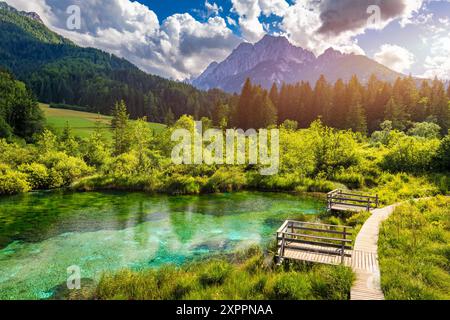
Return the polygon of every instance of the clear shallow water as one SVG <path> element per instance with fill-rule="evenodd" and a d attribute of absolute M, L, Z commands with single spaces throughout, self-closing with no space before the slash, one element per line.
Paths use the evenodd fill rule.
<path fill-rule="evenodd" d="M 139 193 L 36 193 L 4 198 L 0 198 L 0 299 L 43 299 L 53 297 L 59 285 L 66 284 L 68 267 L 74 265 L 81 267 L 82 278 L 97 280 L 102 272 L 127 267 L 137 269 L 160 266 L 169 263 L 180 264 L 189 260 L 221 252 L 229 252 L 255 244 L 265 245 L 273 239 L 274 233 L 283 220 L 303 214 L 315 214 L 323 209 L 323 204 L 316 200 L 285 194 L 243 192 L 239 193 L 181 197 L 155 196 Z"/>

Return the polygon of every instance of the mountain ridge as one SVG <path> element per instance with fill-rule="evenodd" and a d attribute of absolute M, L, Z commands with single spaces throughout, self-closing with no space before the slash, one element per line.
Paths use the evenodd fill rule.
<path fill-rule="evenodd" d="M 293 45 L 284 37 L 266 35 L 258 42 L 254 44 L 246 43 L 241 43 L 223 62 L 212 62 L 203 73 L 192 81 L 193 85 L 200 89 L 206 90 L 214 88 L 218 88 L 228 92 L 239 92 L 247 78 L 251 79 L 253 83 L 258 84 L 268 90 L 274 83 L 278 85 L 285 83 L 291 84 L 303 81 L 314 83 L 322 74 L 330 81 L 335 81 L 341 78 L 347 82 L 355 74 L 365 83 L 373 73 L 381 80 L 393 81 L 398 77 L 404 76 L 363 55 L 346 54 L 329 47 L 325 52 L 318 56 L 307 50 Z"/>
<path fill-rule="evenodd" d="M 41 23 L 44 24 L 44 23 L 40 16 L 36 12 L 32 12 L 20 11 L 10 6 L 5 2 L 0 2 L 0 9 L 4 9 L 21 15 L 29 18 L 36 21 Z"/>

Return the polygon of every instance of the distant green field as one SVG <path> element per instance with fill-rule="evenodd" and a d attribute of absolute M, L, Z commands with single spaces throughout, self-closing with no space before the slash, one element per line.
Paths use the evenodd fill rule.
<path fill-rule="evenodd" d="M 110 124 L 112 117 L 98 114 L 64 109 L 51 108 L 45 104 L 40 104 L 40 108 L 44 111 L 48 125 L 57 130 L 61 130 L 65 127 L 67 122 L 68 122 L 74 134 L 82 138 L 88 137 L 94 130 L 96 126 L 96 122 L 100 122 L 100 127 L 105 136 L 109 138 L 112 136 L 111 128 Z M 158 123 L 149 123 L 149 127 L 157 133 L 163 131 L 166 126 Z"/>

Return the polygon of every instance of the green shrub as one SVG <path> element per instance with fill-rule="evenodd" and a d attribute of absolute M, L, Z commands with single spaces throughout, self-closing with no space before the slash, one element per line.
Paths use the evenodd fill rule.
<path fill-rule="evenodd" d="M 246 184 L 246 179 L 245 175 L 242 171 L 237 168 L 230 167 L 221 167 L 210 177 L 207 183 L 204 188 L 205 191 L 210 192 L 229 192 L 238 191 L 242 189 Z"/>
<path fill-rule="evenodd" d="M 3 170 L 3 172 L 0 172 L 0 195 L 9 195 L 27 192 L 31 190 L 31 188 L 27 180 L 27 175 L 23 173 L 11 170 Z"/>
<path fill-rule="evenodd" d="M 34 162 L 30 164 L 23 164 L 19 166 L 18 170 L 26 174 L 27 176 L 27 180 L 31 188 L 35 190 L 38 189 L 46 189 L 50 187 L 49 180 L 49 173 L 47 169 L 44 165 Z"/>
<path fill-rule="evenodd" d="M 354 189 L 358 189 L 363 187 L 364 185 L 364 181 L 365 181 L 364 177 L 361 173 L 353 171 L 354 170 L 342 170 L 337 173 L 334 176 L 333 180 L 344 184 L 349 188 Z"/>
<path fill-rule="evenodd" d="M 434 161 L 438 167 L 439 169 L 443 170 L 450 171 L 450 130 L 448 134 L 442 139 L 436 154 Z"/>
<path fill-rule="evenodd" d="M 132 152 L 128 152 L 115 157 L 111 161 L 108 166 L 107 173 L 111 174 L 118 177 L 121 176 L 132 175 L 138 173 L 139 160 L 137 156 Z"/>
<path fill-rule="evenodd" d="M 306 191 L 311 192 L 320 192 L 324 193 L 329 192 L 337 188 L 333 182 L 321 179 L 307 179 L 303 181 L 306 185 Z"/>
<path fill-rule="evenodd" d="M 40 157 L 40 162 L 44 164 L 49 170 L 49 175 L 50 179 L 49 183 L 50 187 L 55 188 L 69 185 L 77 179 L 89 174 L 92 172 L 92 168 L 91 168 L 81 159 L 74 157 L 69 156 L 64 153 L 60 152 L 48 152 Z"/>
<path fill-rule="evenodd" d="M 382 168 L 392 172 L 411 172 L 413 173 L 430 171 L 433 166 L 433 161 L 436 157 L 440 143 L 438 139 L 427 140 L 427 139 L 412 137 L 404 137 L 398 141 L 388 152 L 385 156 L 381 164 Z"/>
<path fill-rule="evenodd" d="M 178 194 L 199 194 L 201 189 L 205 183 L 204 179 L 196 177 L 182 175 L 178 174 L 174 174 L 166 179 L 164 188 L 165 192 L 173 195 Z"/>

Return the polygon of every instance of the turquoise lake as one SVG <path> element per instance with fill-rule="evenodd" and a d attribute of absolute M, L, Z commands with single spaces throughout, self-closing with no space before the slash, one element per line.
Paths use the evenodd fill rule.
<path fill-rule="evenodd" d="M 74 265 L 80 266 L 82 279 L 98 280 L 103 272 L 128 268 L 137 269 L 158 267 L 164 264 L 178 264 L 219 253 L 228 253 L 255 244 L 266 245 L 274 239 L 274 233 L 285 219 L 297 217 L 302 214 L 316 214 L 324 210 L 324 204 L 317 200 L 288 194 L 248 192 L 194 196 L 154 196 L 142 193 L 115 192 L 111 193 L 81 193 L 41 192 L 0 198 L 0 299 L 47 299 L 53 297 L 58 288 L 65 284 L 68 276 L 67 268 Z"/>

